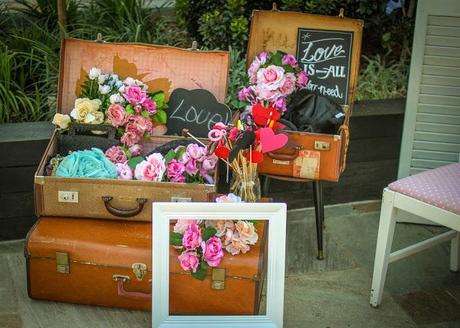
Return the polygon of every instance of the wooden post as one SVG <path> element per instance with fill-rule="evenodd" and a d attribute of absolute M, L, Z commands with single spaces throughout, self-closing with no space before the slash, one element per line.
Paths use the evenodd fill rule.
<path fill-rule="evenodd" d="M 58 22 L 60 30 L 60 33 L 61 39 L 65 37 L 66 14 L 66 4 L 65 0 L 57 0 L 57 6 Z"/>

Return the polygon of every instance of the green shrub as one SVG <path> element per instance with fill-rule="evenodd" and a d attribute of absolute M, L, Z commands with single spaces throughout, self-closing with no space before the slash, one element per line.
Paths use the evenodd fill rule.
<path fill-rule="evenodd" d="M 56 1 L 36 0 L 38 1 L 20 0 L 9 11 L 5 2 L 0 4 L 0 122 L 10 122 L 50 120 L 55 111 L 59 58 L 60 38 L 57 17 Z M 152 1 L 127 0 L 123 1 L 107 0 L 95 0 L 82 2 L 75 0 L 66 0 L 67 12 L 66 36 L 94 40 L 98 32 L 102 33 L 104 40 L 111 41 L 125 41 L 186 46 L 190 44 L 184 32 L 178 30 L 174 18 L 160 13 L 158 9 L 151 6 Z"/>
<path fill-rule="evenodd" d="M 399 62 L 391 62 L 387 63 L 384 57 L 377 55 L 371 58 L 363 56 L 364 62 L 359 78 L 357 91 L 356 100 L 377 99 L 381 99 L 405 97 L 407 91 L 407 87 L 409 71 L 409 65 Z"/>

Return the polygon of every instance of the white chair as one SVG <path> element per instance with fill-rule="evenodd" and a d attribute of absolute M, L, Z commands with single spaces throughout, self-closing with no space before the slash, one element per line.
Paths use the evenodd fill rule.
<path fill-rule="evenodd" d="M 388 264 L 404 258 L 451 239 L 450 271 L 459 271 L 460 238 L 460 163 L 455 163 L 417 174 L 394 182 L 384 189 L 382 203 L 375 258 L 370 301 L 371 306 L 376 307 L 381 303 Z M 435 223 L 453 229 L 442 234 L 417 243 L 397 251 L 391 252 L 393 238 L 398 211 L 405 211 L 429 220 Z"/>

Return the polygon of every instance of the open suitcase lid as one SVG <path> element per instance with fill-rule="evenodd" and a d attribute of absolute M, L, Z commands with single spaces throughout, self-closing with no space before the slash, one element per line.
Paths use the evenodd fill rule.
<path fill-rule="evenodd" d="M 224 102 L 226 94 L 230 57 L 228 52 L 222 51 L 208 51 L 188 50 L 174 47 L 135 43 L 108 43 L 67 38 L 62 41 L 61 46 L 57 112 L 67 114 L 72 110 L 76 98 L 80 91 L 80 86 L 85 79 L 87 74 L 92 67 L 99 67 L 105 72 L 112 72 L 119 75 L 123 79 L 129 76 L 141 80 L 149 86 L 149 92 L 164 91 L 168 100 L 172 91 L 177 88 L 192 89 L 200 88 L 209 90 L 220 102 Z"/>
<path fill-rule="evenodd" d="M 269 11 L 254 11 L 252 17 L 247 52 L 247 66 L 249 66 L 256 55 L 263 51 L 270 51 L 275 52 L 279 50 L 295 55 L 300 65 L 309 75 L 309 88 L 324 94 L 329 92 L 329 97 L 335 102 L 352 106 L 358 78 L 363 24 L 362 20 L 328 16 L 316 15 L 294 12 L 273 10 Z"/>

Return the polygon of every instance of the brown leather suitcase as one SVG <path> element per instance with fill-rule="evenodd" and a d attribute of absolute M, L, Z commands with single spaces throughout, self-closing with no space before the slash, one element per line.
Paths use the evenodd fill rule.
<path fill-rule="evenodd" d="M 363 21 L 355 19 L 307 14 L 296 12 L 287 12 L 275 10 L 270 11 L 253 11 L 247 53 L 247 65 L 249 66 L 256 55 L 262 51 L 275 51 L 280 50 L 297 55 L 301 28 L 322 33 L 335 32 L 342 33 L 352 33 L 350 44 L 350 60 L 347 66 L 348 70 L 347 81 L 348 93 L 339 104 L 343 105 L 346 114 L 344 122 L 336 135 L 302 132 L 287 132 L 290 142 L 281 149 L 264 155 L 264 161 L 258 165 L 259 173 L 264 174 L 315 180 L 338 181 L 341 174 L 345 168 L 347 151 L 349 139 L 349 119 L 352 113 L 353 99 L 356 89 L 359 66 Z M 324 47 L 315 55 L 320 56 L 328 52 L 334 52 L 333 48 Z M 326 58 L 322 58 L 316 64 L 317 73 L 322 62 L 327 62 Z M 298 62 L 302 63 L 298 54 Z M 332 72 L 336 73 L 334 66 Z"/>
<path fill-rule="evenodd" d="M 166 97 L 176 88 L 194 89 L 201 88 L 209 90 L 220 103 L 224 101 L 227 89 L 227 81 L 229 65 L 229 53 L 222 51 L 201 51 L 135 43 L 105 43 L 73 39 L 64 39 L 61 46 L 59 86 L 57 112 L 69 115 L 86 72 L 94 65 L 108 72 L 112 71 L 123 77 L 130 76 L 144 81 L 152 92 L 159 90 L 165 91 Z M 35 189 L 35 208 L 37 216 L 80 217 L 106 219 L 124 219 L 128 216 L 131 221 L 151 221 L 151 202 L 156 201 L 207 201 L 209 194 L 215 192 L 217 183 L 211 184 L 190 184 L 166 182 L 126 181 L 106 179 L 66 178 L 44 175 L 45 166 L 56 153 L 59 145 L 56 131 L 50 141 L 35 175 L 34 183 Z M 173 136 L 157 136 L 143 142 L 144 148 L 147 153 L 160 145 L 179 137 Z"/>
<path fill-rule="evenodd" d="M 137 222 L 49 217 L 41 217 L 27 235 L 25 250 L 27 269 L 28 293 L 31 298 L 47 300 L 151 311 L 151 222 Z M 264 224 L 258 226 L 259 241 L 248 253 L 235 256 L 226 253 L 223 261 L 214 273 L 210 268 L 205 281 L 199 281 L 183 271 L 178 264 L 176 252 L 172 249 L 170 254 L 170 311 L 175 314 L 253 314 L 258 313 L 265 269 L 265 254 Z"/>

